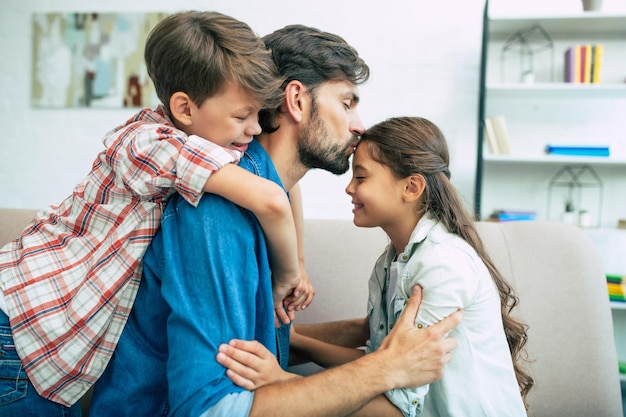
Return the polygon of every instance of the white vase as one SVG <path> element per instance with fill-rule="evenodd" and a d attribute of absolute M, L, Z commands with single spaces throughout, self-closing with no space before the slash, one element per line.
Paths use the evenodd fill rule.
<path fill-rule="evenodd" d="M 586 11 L 597 11 L 601 10 L 602 2 L 602 0 L 582 0 L 583 6 L 583 10 Z"/>
<path fill-rule="evenodd" d="M 568 224 L 576 224 L 576 213 L 574 212 L 564 212 L 562 215 L 562 222 Z"/>

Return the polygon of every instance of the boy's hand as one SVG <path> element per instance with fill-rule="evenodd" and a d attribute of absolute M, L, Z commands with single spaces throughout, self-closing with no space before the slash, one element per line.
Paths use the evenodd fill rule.
<path fill-rule="evenodd" d="M 289 296 L 295 295 L 296 288 L 299 286 L 300 280 L 300 276 L 296 276 L 296 278 L 291 280 L 282 280 L 272 275 L 272 286 L 275 317 L 275 326 L 280 328 L 280 322 L 286 325 L 295 319 L 295 312 L 286 310 L 284 304 L 284 300 Z"/>
<path fill-rule="evenodd" d="M 252 391 L 257 389 L 265 385 L 288 380 L 297 376 L 283 370 L 278 363 L 275 356 L 260 343 L 257 341 L 248 341 L 233 339 L 227 344 L 220 345 L 216 358 L 218 363 L 227 368 L 226 374 L 235 384 L 245 389 Z"/>
<path fill-rule="evenodd" d="M 311 303 L 315 295 L 315 290 L 304 269 L 301 269 L 301 277 L 300 282 L 291 295 L 285 298 L 283 303 L 287 311 L 298 311 L 306 309 Z"/>

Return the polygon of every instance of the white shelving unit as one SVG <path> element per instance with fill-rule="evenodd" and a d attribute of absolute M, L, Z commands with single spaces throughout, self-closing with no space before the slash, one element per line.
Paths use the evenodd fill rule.
<path fill-rule="evenodd" d="M 614 228 L 618 219 L 626 216 L 626 198 L 616 197 L 626 195 L 626 70 L 626 14 L 582 12 L 564 15 L 490 16 L 486 13 L 481 84 L 480 121 L 487 116 L 504 115 L 508 127 L 512 153 L 508 155 L 492 155 L 483 143 L 481 126 L 478 153 L 475 204 L 476 217 L 484 218 L 496 210 L 506 209 L 537 212 L 539 219 L 558 220 L 560 213 L 554 209 L 564 207 L 565 191 L 549 194 L 550 182 L 559 169 L 566 165 L 589 165 L 602 180 L 602 196 L 583 191 L 579 208 L 590 211 L 595 227 Z M 565 49 L 576 44 L 604 44 L 600 84 L 575 84 L 563 82 Z M 516 31 L 539 24 L 552 40 L 553 48 L 533 54 L 535 82 L 528 84 L 522 82 L 521 55 L 513 51 L 502 55 L 502 47 Z M 544 154 L 547 144 L 566 145 L 609 145 L 611 157 L 572 157 Z"/>
<path fill-rule="evenodd" d="M 583 188 L 577 209 L 590 210 L 594 220 L 590 235 L 596 241 L 605 241 L 619 233 L 618 246 L 604 251 L 605 261 L 621 263 L 625 269 L 606 272 L 626 274 L 626 261 L 622 260 L 626 251 L 626 232 L 615 229 L 619 218 L 626 218 L 626 14 L 592 12 L 558 15 L 536 15 L 514 16 L 490 15 L 487 2 L 484 23 L 479 112 L 478 152 L 475 199 L 475 216 L 481 219 L 487 218 L 493 211 L 505 209 L 537 212 L 538 219 L 559 221 L 567 191 L 549 187 L 555 175 L 565 166 L 589 166 L 601 178 L 602 186 L 598 196 Z M 575 84 L 563 82 L 565 50 L 577 44 L 604 44 L 600 84 Z M 538 24 L 549 36 L 553 47 L 533 54 L 534 83 L 524 83 L 522 73 L 525 69 L 515 52 L 502 53 L 502 48 L 514 33 Z M 483 137 L 482 122 L 487 116 L 504 116 L 509 132 L 511 153 L 506 155 L 490 154 Z M 545 154 L 547 144 L 558 145 L 609 145 L 610 157 L 582 157 Z M 615 339 L 619 359 L 626 362 L 626 303 L 612 302 L 611 306 L 615 331 Z"/>

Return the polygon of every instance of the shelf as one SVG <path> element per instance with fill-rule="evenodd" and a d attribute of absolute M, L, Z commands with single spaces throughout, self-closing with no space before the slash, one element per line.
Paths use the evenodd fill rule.
<path fill-rule="evenodd" d="M 494 83 L 486 85 L 486 91 L 490 96 L 539 97 L 622 97 L 626 98 L 626 83 L 575 84 L 571 83 L 537 83 L 533 84 L 511 83 Z"/>
<path fill-rule="evenodd" d="M 483 157 L 484 162 L 490 164 L 507 164 L 512 163 L 534 165 L 547 165 L 552 164 L 556 165 L 573 164 L 604 165 L 626 166 L 626 159 L 622 159 L 602 157 L 569 156 L 563 155 L 548 155 L 526 156 L 502 155 L 496 155 L 484 154 Z"/>
<path fill-rule="evenodd" d="M 584 31 L 586 33 L 609 34 L 622 34 L 626 35 L 626 14 L 622 13 L 586 12 L 559 15 L 523 16 L 490 16 L 489 25 L 489 30 L 492 35 L 500 35 L 504 36 L 515 32 L 536 23 L 541 24 L 544 29 L 549 33 L 574 34 Z"/>

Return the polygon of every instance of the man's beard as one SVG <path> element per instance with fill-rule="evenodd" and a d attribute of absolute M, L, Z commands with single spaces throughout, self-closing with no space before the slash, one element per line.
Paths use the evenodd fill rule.
<path fill-rule="evenodd" d="M 334 144 L 326 127 L 322 121 L 315 106 L 311 108 L 311 117 L 307 125 L 303 127 L 298 142 L 298 146 L 299 158 L 302 164 L 309 169 L 317 168 L 325 170 L 337 175 L 343 174 L 348 171 L 350 165 L 347 150 L 352 144 L 341 147 L 339 144 Z"/>

